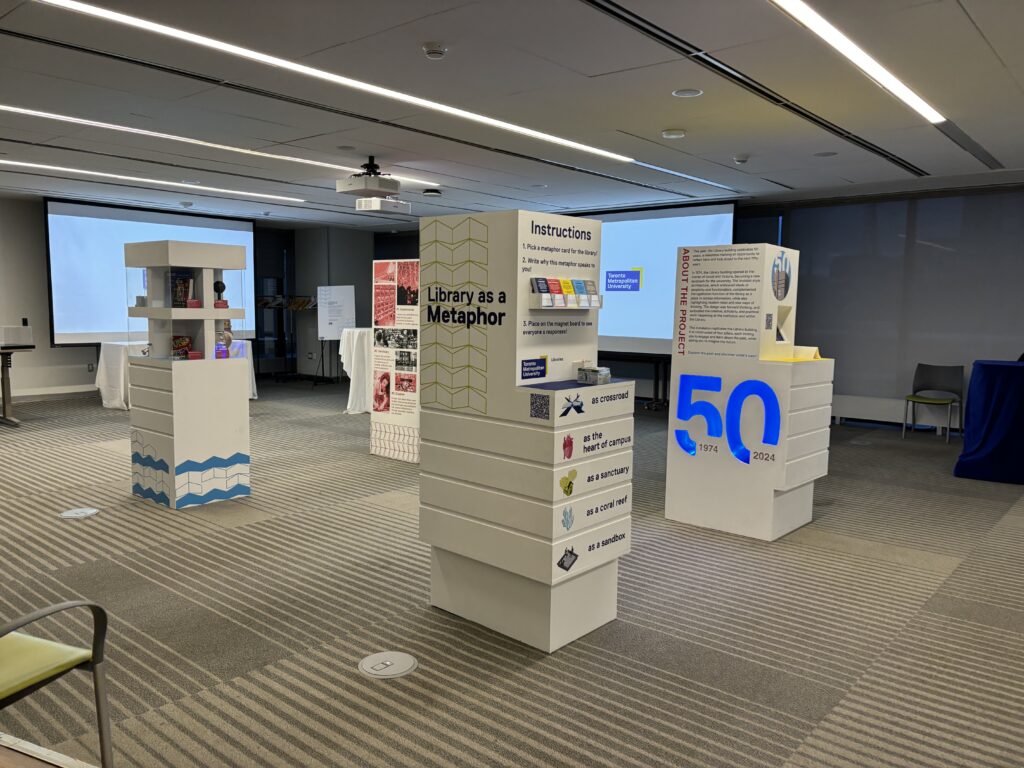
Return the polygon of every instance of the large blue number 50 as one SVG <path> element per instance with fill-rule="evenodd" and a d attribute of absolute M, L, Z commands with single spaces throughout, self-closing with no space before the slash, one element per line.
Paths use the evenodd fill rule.
<path fill-rule="evenodd" d="M 677 419 L 685 422 L 697 415 L 703 417 L 707 424 L 708 437 L 722 437 L 723 427 L 721 415 L 713 403 L 702 400 L 692 401 L 694 391 L 720 392 L 722 387 L 721 377 L 680 374 L 677 408 Z M 696 455 L 696 445 L 686 429 L 675 429 L 675 435 L 677 442 L 682 449 L 691 455 Z"/>
<path fill-rule="evenodd" d="M 780 405 L 775 392 L 762 380 L 746 380 L 735 387 L 729 397 L 726 409 L 726 433 L 730 450 L 737 459 L 744 463 L 750 463 L 751 455 L 749 449 L 744 445 L 741 430 L 741 418 L 745 400 L 752 396 L 760 397 L 764 406 L 765 418 L 762 443 L 768 445 L 779 445 L 781 418 Z"/>

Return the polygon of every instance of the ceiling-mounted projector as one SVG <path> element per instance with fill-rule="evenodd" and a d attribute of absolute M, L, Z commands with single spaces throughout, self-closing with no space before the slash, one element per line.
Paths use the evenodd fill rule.
<path fill-rule="evenodd" d="M 368 211 L 392 213 L 407 214 L 411 214 L 411 203 L 391 198 L 383 197 L 368 197 L 356 199 L 356 211 Z"/>
<path fill-rule="evenodd" d="M 336 180 L 336 192 L 354 195 L 361 197 L 375 197 L 384 198 L 399 194 L 401 187 L 400 182 L 389 176 L 381 175 L 379 165 L 375 163 L 374 157 L 370 156 L 368 162 L 362 165 L 363 173 L 357 174 L 345 179 Z"/>

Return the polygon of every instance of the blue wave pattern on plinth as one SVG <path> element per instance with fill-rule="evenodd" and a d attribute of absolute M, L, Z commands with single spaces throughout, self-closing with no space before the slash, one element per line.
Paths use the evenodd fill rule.
<path fill-rule="evenodd" d="M 187 494 L 178 499 L 176 503 L 176 508 L 180 509 L 187 506 L 200 505 L 216 501 L 224 500 L 240 496 L 248 496 L 251 492 L 250 486 L 238 484 L 228 489 L 215 489 L 201 495 L 193 493 Z"/>
<path fill-rule="evenodd" d="M 191 460 L 183 462 L 176 467 L 175 474 L 181 474 L 189 472 L 202 472 L 211 469 L 215 469 L 226 468 L 241 464 L 250 464 L 250 455 L 242 453 L 236 453 L 231 456 L 226 458 L 214 456 L 202 462 L 198 462 Z"/>
<path fill-rule="evenodd" d="M 164 472 L 169 470 L 168 464 L 162 459 L 157 460 L 153 456 L 140 454 L 139 452 L 133 452 L 131 457 L 133 464 Z"/>
<path fill-rule="evenodd" d="M 162 492 L 158 493 L 151 488 L 141 486 L 137 483 L 132 486 L 132 493 L 144 499 L 150 500 L 158 504 L 170 507 L 170 501 L 166 493 Z"/>
<path fill-rule="evenodd" d="M 174 479 L 176 490 L 176 508 L 200 505 L 236 497 L 250 495 L 250 458 L 248 454 L 239 452 L 227 457 L 213 456 L 202 461 L 187 460 L 177 465 Z"/>

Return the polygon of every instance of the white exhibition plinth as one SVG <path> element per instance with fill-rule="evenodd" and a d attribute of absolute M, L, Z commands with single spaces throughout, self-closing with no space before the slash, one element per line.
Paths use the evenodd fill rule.
<path fill-rule="evenodd" d="M 631 550 L 630 514 L 632 505 L 633 381 L 587 386 L 575 382 L 575 362 L 596 360 L 600 222 L 576 218 L 514 211 L 421 219 L 421 431 L 420 538 L 432 545 L 431 603 L 549 653 L 616 618 L 617 559 Z M 530 280 L 541 276 L 592 288 L 593 299 L 583 291 L 572 306 L 540 308 Z"/>
<path fill-rule="evenodd" d="M 764 540 L 774 540 L 811 521 L 814 479 L 827 475 L 834 361 L 820 359 L 815 348 L 794 345 L 799 251 L 764 244 L 680 248 L 677 275 L 677 298 L 667 462 L 666 518 Z"/>
<path fill-rule="evenodd" d="M 147 269 L 147 305 L 129 307 L 129 316 L 147 318 L 150 355 L 129 358 L 133 495 L 175 509 L 250 495 L 249 402 L 249 360 L 216 357 L 219 351 L 224 353 L 225 320 L 244 318 L 243 308 L 214 308 L 214 283 L 225 279 L 225 271 L 245 268 L 245 247 L 227 245 L 162 241 L 125 244 L 125 266 Z M 191 309 L 172 305 L 174 271 L 192 275 L 194 297 L 202 305 Z M 175 341 L 188 336 L 203 359 L 174 359 Z"/>

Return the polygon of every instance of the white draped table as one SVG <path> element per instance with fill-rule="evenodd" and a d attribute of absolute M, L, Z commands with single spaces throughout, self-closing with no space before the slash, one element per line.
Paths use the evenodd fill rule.
<path fill-rule="evenodd" d="M 339 347 L 339 358 L 350 380 L 349 393 L 346 413 L 352 414 L 369 412 L 371 407 L 371 393 L 373 334 L 373 328 L 347 328 L 342 331 Z"/>
<path fill-rule="evenodd" d="M 128 410 L 130 406 L 128 371 L 129 356 L 139 356 L 147 345 L 146 341 L 130 341 L 126 342 L 105 342 L 101 344 L 95 385 L 99 389 L 104 407 L 114 409 Z M 230 353 L 232 357 L 245 355 L 249 362 L 251 389 L 250 399 L 257 399 L 257 393 L 252 355 L 252 345 L 250 340 L 236 340 L 232 342 Z"/>

